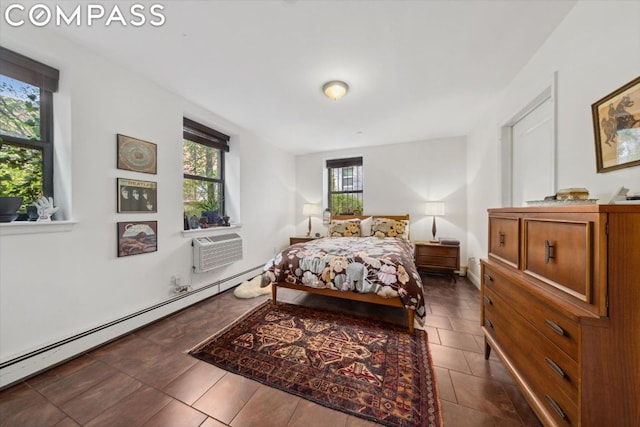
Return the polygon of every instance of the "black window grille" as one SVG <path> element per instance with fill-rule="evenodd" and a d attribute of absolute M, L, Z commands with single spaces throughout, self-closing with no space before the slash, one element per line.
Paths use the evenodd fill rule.
<path fill-rule="evenodd" d="M 358 215 L 363 213 L 363 164 L 362 157 L 353 157 L 349 158 L 327 160 L 326 165 L 328 172 L 328 207 L 332 215 L 348 215 L 353 214 Z"/>

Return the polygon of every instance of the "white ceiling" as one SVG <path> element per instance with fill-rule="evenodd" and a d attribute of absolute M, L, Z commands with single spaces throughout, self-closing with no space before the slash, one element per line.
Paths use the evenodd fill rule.
<path fill-rule="evenodd" d="M 160 27 L 123 27 L 119 25 L 65 28 L 60 30 L 77 42 L 134 70 L 163 86 L 294 154 L 465 135 L 473 127 L 488 104 L 515 76 L 573 7 L 576 0 L 341 0 L 249 0 L 175 1 L 159 0 L 150 2 L 164 5 L 165 24 Z M 345 80 L 351 88 L 347 96 L 338 101 L 330 101 L 321 92 L 322 83 L 334 79 Z"/>

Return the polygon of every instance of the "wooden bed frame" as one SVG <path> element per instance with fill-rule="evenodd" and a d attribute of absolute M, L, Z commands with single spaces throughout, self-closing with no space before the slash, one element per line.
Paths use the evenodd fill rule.
<path fill-rule="evenodd" d="M 403 308 L 405 308 L 400 297 L 394 298 L 384 298 L 372 293 L 368 294 L 350 292 L 328 289 L 319 289 L 296 284 L 292 284 L 284 282 L 277 282 L 272 284 L 272 304 L 277 304 L 277 288 L 279 287 L 298 290 L 313 294 L 335 297 L 343 299 L 359 301 L 381 305 Z M 349 219 L 365 219 L 370 217 L 387 218 L 397 220 L 410 220 L 409 214 L 405 215 L 372 215 L 332 216 L 332 219 L 342 220 Z M 408 328 L 410 333 L 414 333 L 414 310 L 407 309 Z"/>

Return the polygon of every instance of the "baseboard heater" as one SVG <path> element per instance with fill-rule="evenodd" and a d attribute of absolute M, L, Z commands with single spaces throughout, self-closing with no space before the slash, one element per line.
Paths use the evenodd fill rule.
<path fill-rule="evenodd" d="M 193 291 L 186 293 L 91 329 L 0 363 L 0 391 L 16 383 L 75 357 L 92 349 L 103 345 L 150 323 L 216 294 L 235 285 L 236 280 L 250 278 L 262 270 L 262 266 L 257 266 L 201 287 Z"/>
<path fill-rule="evenodd" d="M 193 270 L 197 273 L 209 271 L 229 264 L 242 259 L 242 238 L 235 233 L 212 236 L 195 237 L 192 242 L 193 248 Z"/>

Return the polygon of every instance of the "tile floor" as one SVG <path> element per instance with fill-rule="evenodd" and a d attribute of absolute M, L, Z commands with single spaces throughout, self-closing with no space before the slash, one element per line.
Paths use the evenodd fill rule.
<path fill-rule="evenodd" d="M 302 427 L 326 426 L 337 427 L 372 426 L 376 424 L 332 410 L 222 370 L 186 355 L 186 351 L 268 297 L 245 300 L 236 299 L 231 290 L 197 304 L 66 363 L 0 392 L 0 426 L 124 426 L 215 427 L 219 426 Z M 487 362 L 483 357 L 483 342 L 479 321 L 479 291 L 465 278 L 459 278 L 455 284 L 448 277 L 424 276 L 429 312 L 427 321 L 430 346 L 434 361 L 445 427 L 498 426 L 541 426 L 539 422 L 499 361 L 492 356 Z M 314 306 L 333 307 L 401 323 L 406 322 L 403 310 L 337 300 L 281 289 L 278 300 Z"/>

